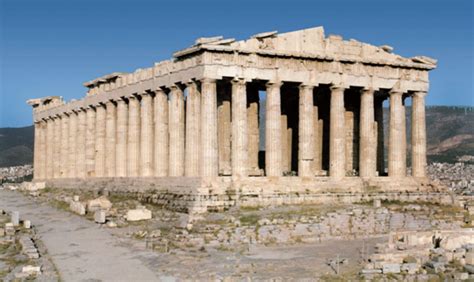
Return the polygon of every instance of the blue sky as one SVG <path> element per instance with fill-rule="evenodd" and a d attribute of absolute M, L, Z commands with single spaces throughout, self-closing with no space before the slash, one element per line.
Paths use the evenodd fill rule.
<path fill-rule="evenodd" d="M 31 110 L 24 100 L 31 98 L 52 95 L 61 95 L 67 100 L 80 98 L 86 94 L 82 83 L 102 75 L 117 71 L 129 72 L 141 67 L 151 66 L 155 62 L 170 58 L 173 52 L 191 45 L 197 37 L 219 35 L 243 39 L 253 34 L 265 31 L 276 30 L 283 32 L 316 26 L 324 26 L 326 34 L 341 34 L 346 40 L 351 38 L 377 45 L 388 44 L 395 48 L 394 52 L 404 56 L 426 55 L 438 59 L 438 68 L 430 73 L 431 89 L 427 99 L 428 105 L 474 105 L 473 78 L 473 0 L 373 0 L 281 1 L 277 0 L 249 1 L 206 1 L 84 0 L 0 0 L 0 127 L 14 127 L 30 125 L 32 121 Z"/>

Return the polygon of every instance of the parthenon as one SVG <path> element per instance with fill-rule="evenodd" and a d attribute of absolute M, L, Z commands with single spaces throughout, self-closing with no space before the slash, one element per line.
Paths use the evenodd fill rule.
<path fill-rule="evenodd" d="M 130 73 L 114 73 L 83 83 L 88 90 L 86 97 L 66 103 L 57 95 L 27 101 L 33 106 L 35 129 L 34 179 L 58 186 L 91 185 L 120 186 L 120 182 L 129 180 L 172 192 L 173 188 L 181 194 L 224 195 L 247 195 L 271 192 L 277 194 L 307 191 L 322 193 L 342 190 L 361 191 L 368 185 L 377 185 L 383 190 L 395 190 L 396 184 L 411 183 L 401 190 L 419 190 L 426 177 L 425 97 L 429 87 L 428 72 L 436 67 L 436 60 L 423 56 L 405 58 L 395 54 L 390 46 L 375 46 L 334 35 L 325 36 L 322 26 L 280 34 L 275 31 L 257 34 L 246 40 L 238 41 L 221 37 L 198 38 L 193 46 L 173 53 L 173 59 Z M 411 147 L 407 142 L 406 101 L 411 98 Z M 383 113 L 384 101 L 389 104 L 388 137 L 384 132 Z M 411 148 L 411 173 L 407 174 L 407 148 Z M 388 151 L 384 146 L 387 137 Z"/>

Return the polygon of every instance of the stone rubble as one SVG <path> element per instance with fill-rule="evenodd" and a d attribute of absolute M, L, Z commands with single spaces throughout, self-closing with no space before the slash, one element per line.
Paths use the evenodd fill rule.
<path fill-rule="evenodd" d="M 126 215 L 127 222 L 128 221 L 135 221 L 148 220 L 152 218 L 152 212 L 144 207 L 138 207 L 135 209 L 129 210 Z"/>
<path fill-rule="evenodd" d="M 433 180 L 437 181 L 443 184 L 449 188 L 454 192 L 458 194 L 465 195 L 469 195 L 474 196 L 474 163 L 469 163 L 459 162 L 454 164 L 444 163 L 436 163 L 430 164 L 427 168 L 427 172 Z"/>
<path fill-rule="evenodd" d="M 3 183 L 17 183 L 25 181 L 27 178 L 32 177 L 33 173 L 33 166 L 31 165 L 23 165 L 25 166 L 20 166 L 4 167 L 0 168 L 0 184 Z"/>

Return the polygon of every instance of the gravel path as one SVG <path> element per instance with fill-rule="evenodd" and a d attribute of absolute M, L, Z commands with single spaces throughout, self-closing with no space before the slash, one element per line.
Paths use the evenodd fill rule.
<path fill-rule="evenodd" d="M 144 260 L 150 260 L 154 253 L 143 251 L 139 251 L 123 247 L 119 239 L 113 236 L 106 230 L 97 225 L 78 216 L 39 203 L 16 192 L 0 190 L 0 208 L 13 211 L 19 210 L 21 218 L 28 219 L 32 221 L 60 273 L 61 278 L 65 281 L 151 281 L 163 280 L 145 265 Z"/>

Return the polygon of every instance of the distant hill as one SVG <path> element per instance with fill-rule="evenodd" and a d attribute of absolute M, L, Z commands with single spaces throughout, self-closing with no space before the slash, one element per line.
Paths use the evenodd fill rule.
<path fill-rule="evenodd" d="M 34 128 L 32 125 L 27 127 L 17 128 L 0 128 L 0 167 L 14 166 L 27 164 L 31 164 L 33 159 Z"/>
<path fill-rule="evenodd" d="M 458 156 L 467 155 L 474 155 L 474 107 L 427 106 L 426 111 L 428 147 L 428 162 L 455 162 Z M 33 159 L 33 147 L 34 131 L 33 126 L 19 128 L 0 128 L 0 167 L 31 164 Z M 407 122 L 407 132 L 408 146 L 410 146 L 410 123 Z M 409 106 L 406 110 L 407 116 L 407 121 L 410 121 L 411 111 Z M 388 124 L 388 109 L 385 110 L 385 123 Z M 263 127 L 260 132 L 263 134 Z M 386 131 L 389 126 L 385 126 Z M 410 153 L 406 155 L 410 158 Z M 388 131 L 386 135 L 388 138 Z"/>

